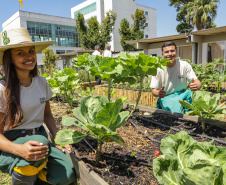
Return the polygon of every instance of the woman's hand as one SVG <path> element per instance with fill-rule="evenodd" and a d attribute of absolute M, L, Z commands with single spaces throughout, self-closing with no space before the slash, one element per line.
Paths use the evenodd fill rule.
<path fill-rule="evenodd" d="M 28 161 L 38 161 L 44 159 L 48 153 L 49 149 L 48 150 L 48 146 L 43 146 L 43 144 L 37 141 L 31 141 L 33 140 L 29 141 L 25 143 L 20 146 L 20 154 L 19 154 L 20 156 Z"/>
<path fill-rule="evenodd" d="M 70 152 L 74 151 L 73 150 L 72 145 L 66 145 L 63 147 L 62 147 L 59 145 L 54 146 L 59 149 L 63 152 L 65 151 L 65 149 L 69 151 Z"/>

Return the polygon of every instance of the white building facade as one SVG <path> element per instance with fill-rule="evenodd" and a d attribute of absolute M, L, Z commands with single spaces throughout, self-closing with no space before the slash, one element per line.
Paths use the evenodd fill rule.
<path fill-rule="evenodd" d="M 55 42 L 52 46 L 48 47 L 53 50 L 55 54 L 61 54 L 73 51 L 80 49 L 79 46 L 79 40 L 77 30 L 75 27 L 75 21 L 74 19 L 48 15 L 36 13 L 27 12 L 23 11 L 18 11 L 2 24 L 3 30 L 11 29 L 21 27 L 27 28 L 31 36 L 33 41 L 44 41 L 55 40 Z M 38 65 L 41 66 L 43 63 L 43 56 L 40 52 L 37 56 Z M 62 69 L 64 68 L 64 62 L 58 59 L 57 63 L 58 67 Z"/>
<path fill-rule="evenodd" d="M 130 15 L 135 13 L 136 9 L 140 9 L 144 10 L 146 18 L 146 27 L 144 30 L 144 38 L 152 38 L 157 36 L 157 13 L 156 9 L 136 4 L 136 0 L 87 0 L 82 3 L 76 6 L 71 9 L 71 19 L 75 19 L 78 13 L 79 12 L 83 14 L 86 21 L 92 17 L 96 17 L 99 23 L 102 23 L 103 19 L 105 18 L 106 12 L 111 11 L 116 12 L 117 16 L 114 28 L 112 35 L 112 41 L 110 42 L 112 51 L 121 51 L 122 49 L 120 42 L 121 37 L 120 36 L 118 29 L 120 28 L 120 23 L 123 18 L 125 18 L 131 23 L 129 24 L 133 24 L 133 21 Z"/>

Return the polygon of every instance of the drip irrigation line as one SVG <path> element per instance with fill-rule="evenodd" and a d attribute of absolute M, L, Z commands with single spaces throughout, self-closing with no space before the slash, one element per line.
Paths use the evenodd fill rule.
<path fill-rule="evenodd" d="M 153 115 L 162 115 L 166 116 L 175 120 L 177 120 L 185 122 L 190 122 L 190 121 L 182 118 L 178 118 L 178 117 L 173 115 L 162 113 L 153 113 Z"/>
<path fill-rule="evenodd" d="M 138 128 L 139 132 L 140 132 L 148 138 L 148 139 L 161 144 L 161 142 L 153 138 L 151 138 L 138 127 L 138 125 L 137 125 L 130 120 L 129 121 L 134 127 Z"/>
<path fill-rule="evenodd" d="M 127 158 L 124 159 L 113 157 L 106 155 L 101 153 L 101 156 L 105 157 L 110 159 L 124 161 L 125 162 L 129 161 L 127 162 L 134 162 L 138 164 L 138 165 L 149 166 L 147 167 L 152 167 L 152 165 L 147 163 L 142 162 L 137 160 L 125 159 Z M 91 146 L 93 145 L 89 145 L 91 144 L 85 139 L 82 140 L 92 149 L 92 150 L 96 152 L 96 150 Z"/>
<path fill-rule="evenodd" d="M 107 156 L 109 155 L 101 154 L 103 156 L 107 158 L 114 159 L 114 160 L 118 160 L 126 162 L 128 161 L 129 162 L 134 162 L 138 164 L 138 165 L 149 166 L 147 167 L 152 167 L 152 165 L 147 163 L 142 162 L 137 160 L 125 159 L 127 158 L 123 159 L 114 157 Z"/>
<path fill-rule="evenodd" d="M 157 125 L 162 126 L 166 128 L 168 128 L 178 132 L 183 131 L 183 130 L 178 129 L 164 124 L 151 120 L 150 120 L 146 118 L 135 116 L 137 118 L 141 120 L 149 122 Z M 212 137 L 200 134 L 189 132 L 191 131 L 186 131 L 189 135 L 198 136 L 198 137 L 202 137 L 212 140 L 217 141 L 218 143 L 225 144 L 226 146 L 226 142 L 217 138 Z"/>
<path fill-rule="evenodd" d="M 150 120 L 146 118 L 135 116 L 137 118 L 141 120 L 156 124 L 157 125 L 167 128 L 168 128 L 175 131 L 180 132 L 181 130 L 167 125 L 151 120 Z"/>
<path fill-rule="evenodd" d="M 179 118 L 176 116 L 168 114 L 162 113 L 153 113 L 153 115 L 164 115 L 173 119 L 185 122 L 192 122 L 194 121 L 183 119 L 184 118 Z M 226 128 L 220 128 L 225 131 L 226 131 Z"/>

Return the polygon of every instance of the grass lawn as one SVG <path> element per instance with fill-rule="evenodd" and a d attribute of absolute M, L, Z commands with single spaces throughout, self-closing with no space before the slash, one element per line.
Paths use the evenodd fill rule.
<path fill-rule="evenodd" d="M 11 179 L 12 179 L 10 175 L 8 174 L 2 173 L 0 170 L 0 185 L 11 185 L 12 181 Z"/>

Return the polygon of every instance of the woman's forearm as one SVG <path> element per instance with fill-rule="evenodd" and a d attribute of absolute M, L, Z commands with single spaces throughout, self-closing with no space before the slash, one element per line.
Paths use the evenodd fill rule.
<path fill-rule="evenodd" d="M 0 134 L 0 150 L 8 153 L 12 153 L 12 154 L 20 156 L 20 144 L 13 143 L 13 142 L 9 140 L 1 133 Z"/>

